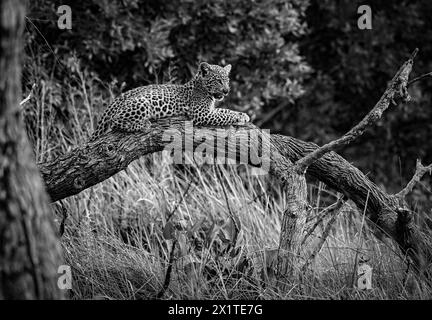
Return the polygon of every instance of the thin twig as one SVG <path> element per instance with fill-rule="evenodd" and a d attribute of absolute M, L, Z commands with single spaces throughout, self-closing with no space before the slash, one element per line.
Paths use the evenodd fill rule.
<path fill-rule="evenodd" d="M 342 206 L 345 202 L 343 197 L 342 197 L 336 202 L 334 210 L 332 211 L 332 215 L 325 228 L 320 238 L 319 242 L 315 247 L 313 251 L 302 267 L 302 272 L 304 272 L 310 264 L 315 258 L 318 253 L 321 249 L 326 240 L 335 221 L 341 211 Z M 306 237 L 302 240 L 305 241 Z"/>
<path fill-rule="evenodd" d="M 427 166 L 423 166 L 420 160 L 418 159 L 417 158 L 416 166 L 416 170 L 413 176 L 409 182 L 407 184 L 404 189 L 403 189 L 398 193 L 396 195 L 397 198 L 403 199 L 411 192 L 416 184 L 416 183 L 421 182 L 420 181 L 426 172 L 429 172 L 429 174 L 432 174 L 432 163 Z"/>
<path fill-rule="evenodd" d="M 407 86 L 409 86 L 414 83 L 427 77 L 432 77 L 432 72 L 428 72 L 428 73 L 422 75 L 415 78 L 411 80 L 407 83 Z"/>
<path fill-rule="evenodd" d="M 336 202 L 326 208 L 321 212 L 320 216 L 314 225 L 308 230 L 306 234 L 303 238 L 301 245 L 305 243 L 307 239 L 314 231 L 323 221 L 326 215 L 330 212 L 330 216 L 332 217 L 337 214 L 338 211 L 342 206 L 346 200 L 347 199 L 343 196 L 339 197 Z"/>

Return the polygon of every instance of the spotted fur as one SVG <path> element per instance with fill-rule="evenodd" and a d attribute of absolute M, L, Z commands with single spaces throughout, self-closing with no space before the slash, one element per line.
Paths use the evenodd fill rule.
<path fill-rule="evenodd" d="M 111 129 L 115 129 L 130 132 L 144 131 L 150 124 L 150 120 L 166 117 L 183 115 L 191 118 L 195 125 L 204 125 L 221 126 L 233 124 L 242 124 L 248 122 L 249 118 L 247 114 L 226 109 L 215 108 L 216 101 L 221 101 L 229 92 L 229 76 L 231 65 L 223 67 L 202 62 L 197 73 L 188 83 L 181 85 L 166 84 L 158 85 L 152 85 L 141 87 L 128 91 L 117 97 L 111 105 L 104 112 L 91 139 L 93 140 Z"/>

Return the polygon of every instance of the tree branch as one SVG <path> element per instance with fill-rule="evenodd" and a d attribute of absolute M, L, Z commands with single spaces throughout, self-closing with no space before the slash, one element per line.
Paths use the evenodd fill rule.
<path fill-rule="evenodd" d="M 432 72 L 427 72 L 429 73 L 424 74 L 413 79 L 409 81 L 407 85 L 409 86 L 414 83 L 423 79 L 427 77 L 431 77 L 432 79 Z"/>
<path fill-rule="evenodd" d="M 381 118 L 383 113 L 396 98 L 400 98 L 405 101 L 409 101 L 410 97 L 407 90 L 408 80 L 413 64 L 413 60 L 418 53 L 418 49 L 415 49 L 411 56 L 401 67 L 391 81 L 387 89 L 374 107 L 361 121 L 342 137 L 326 144 L 319 148 L 296 163 L 296 170 L 299 172 L 305 172 L 309 165 L 318 159 L 326 153 L 332 151 L 336 151 L 352 142 L 364 133 L 367 127 L 371 126 Z"/>
<path fill-rule="evenodd" d="M 416 170 L 413 176 L 409 182 L 407 184 L 404 189 L 403 189 L 398 193 L 396 195 L 398 198 L 403 199 L 412 191 L 416 183 L 418 183 L 427 172 L 428 172 L 428 170 L 430 175 L 432 172 L 432 163 L 427 166 L 423 166 L 420 160 L 418 159 L 417 158 L 416 166 Z"/>

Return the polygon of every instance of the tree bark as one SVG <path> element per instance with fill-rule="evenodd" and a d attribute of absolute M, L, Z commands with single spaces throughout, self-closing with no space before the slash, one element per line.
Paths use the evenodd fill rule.
<path fill-rule="evenodd" d="M 295 276 L 298 274 L 302 254 L 301 247 L 302 240 L 304 239 L 304 232 L 308 213 L 307 198 L 307 186 L 304 174 L 299 173 L 294 170 L 290 170 L 290 175 L 289 182 L 285 185 L 287 196 L 287 207 L 283 214 L 281 226 L 281 231 L 277 258 L 278 256 L 277 274 L 280 277 Z"/>
<path fill-rule="evenodd" d="M 22 43 L 21 39 L 24 26 L 25 10 L 24 1 L 10 0 L 0 0 L 0 182 L 0 299 L 36 299 L 61 298 L 62 295 L 57 286 L 57 269 L 61 262 L 60 247 L 52 225 L 53 219 L 44 186 L 37 167 L 34 161 L 32 151 L 27 139 L 19 110 Z"/>

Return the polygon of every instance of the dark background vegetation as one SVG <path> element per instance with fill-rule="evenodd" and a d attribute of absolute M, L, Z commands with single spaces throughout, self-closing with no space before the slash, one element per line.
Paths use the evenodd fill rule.
<path fill-rule="evenodd" d="M 115 94 L 131 88 L 152 83 L 181 83 L 189 80 L 201 60 L 217 64 L 232 63 L 232 91 L 225 103 L 235 109 L 248 112 L 253 118 L 255 123 L 273 131 L 322 144 L 342 135 L 361 119 L 373 106 L 384 91 L 387 83 L 414 48 L 419 47 L 420 51 L 412 76 L 416 76 L 432 70 L 432 2 L 428 0 L 418 1 L 369 1 L 373 15 L 373 30 L 361 30 L 357 29 L 357 7 L 365 2 L 348 0 L 332 1 L 274 0 L 256 1 L 244 0 L 228 1 L 156 0 L 142 1 L 132 0 L 100 1 L 94 0 L 65 2 L 45 0 L 35 0 L 28 3 L 26 42 L 27 59 L 25 68 L 23 89 L 26 94 L 33 83 L 49 83 L 53 121 L 68 128 L 71 116 L 64 107 L 66 97 L 63 88 L 73 85 L 71 78 L 78 66 L 82 78 L 95 79 L 91 91 L 97 85 L 102 96 L 111 88 Z M 373 180 L 386 186 L 391 191 L 397 191 L 412 175 L 417 157 L 428 163 L 432 161 L 432 137 L 431 78 L 417 83 L 409 89 L 414 101 L 387 112 L 378 126 L 372 128 L 356 143 L 340 153 L 365 172 L 369 172 Z M 72 30 L 58 30 L 56 8 L 63 3 L 72 6 Z M 99 113 L 103 105 L 90 105 Z M 417 200 L 425 200 L 426 195 L 419 192 Z"/>

